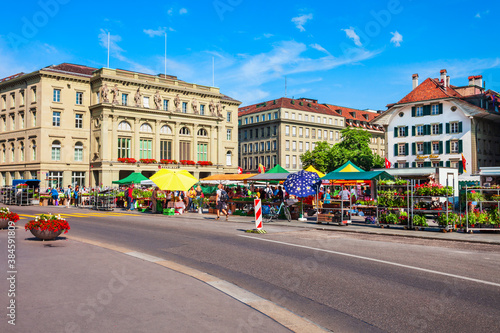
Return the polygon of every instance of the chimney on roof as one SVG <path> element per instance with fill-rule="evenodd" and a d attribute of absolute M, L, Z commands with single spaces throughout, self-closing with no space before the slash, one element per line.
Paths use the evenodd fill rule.
<path fill-rule="evenodd" d="M 478 75 L 474 76 L 469 76 L 468 78 L 469 82 L 469 86 L 475 86 L 473 85 L 480 87 L 481 89 L 483 84 L 482 79 L 482 75 Z"/>
<path fill-rule="evenodd" d="M 447 71 L 448 70 L 444 69 L 440 71 L 440 76 L 441 82 L 445 88 L 446 86 L 447 88 Z"/>
<path fill-rule="evenodd" d="M 446 86 L 449 87 L 450 85 L 450 78 L 449 74 L 446 78 Z"/>
<path fill-rule="evenodd" d="M 412 77 L 412 81 L 413 89 L 415 89 L 418 85 L 418 81 L 419 75 L 417 74 L 413 74 Z"/>

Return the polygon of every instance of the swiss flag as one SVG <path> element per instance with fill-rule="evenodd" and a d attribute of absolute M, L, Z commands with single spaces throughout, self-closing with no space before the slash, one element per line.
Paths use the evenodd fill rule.
<path fill-rule="evenodd" d="M 385 160 L 385 168 L 389 169 L 390 167 L 391 169 L 391 163 L 386 157 Z"/>
<path fill-rule="evenodd" d="M 243 173 L 243 169 L 240 167 L 238 167 L 238 174 L 242 174 Z"/>

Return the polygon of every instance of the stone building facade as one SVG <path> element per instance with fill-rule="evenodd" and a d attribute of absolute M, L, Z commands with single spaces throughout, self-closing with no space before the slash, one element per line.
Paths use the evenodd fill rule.
<path fill-rule="evenodd" d="M 66 63 L 55 66 L 50 66 L 28 74 L 20 73 L 0 81 L 0 184 L 5 185 L 19 178 L 42 180 L 42 186 L 91 185 L 111 185 L 111 181 L 120 179 L 135 171 L 150 176 L 161 167 L 186 169 L 198 178 L 220 173 L 235 173 L 237 169 L 238 144 L 237 139 L 237 113 L 240 102 L 220 93 L 219 89 L 185 82 L 174 76 L 152 75 L 104 68 L 100 69 Z M 129 163 L 118 162 L 118 158 L 151 159 L 159 160 L 191 161 L 196 165 Z M 198 161 L 208 162 L 213 165 L 200 165 Z"/>

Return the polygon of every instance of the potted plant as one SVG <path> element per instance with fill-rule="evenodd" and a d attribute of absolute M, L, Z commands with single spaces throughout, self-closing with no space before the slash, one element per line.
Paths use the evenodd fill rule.
<path fill-rule="evenodd" d="M 427 227 L 428 225 L 427 220 L 424 215 L 421 215 L 417 214 L 413 216 L 413 220 L 412 221 L 414 226 L 421 227 Z"/>
<path fill-rule="evenodd" d="M 10 211 L 8 207 L 4 207 L 0 208 L 0 229 L 3 229 L 8 227 L 9 223 L 9 221 L 11 221 L 15 223 L 19 220 L 19 216 L 15 213 Z"/>
<path fill-rule="evenodd" d="M 46 214 L 42 214 L 35 217 L 35 219 L 28 222 L 25 226 L 26 231 L 30 230 L 33 235 L 38 238 L 44 240 L 51 240 L 57 238 L 62 232 L 67 233 L 70 229 L 70 227 L 66 220 L 59 215 Z"/>

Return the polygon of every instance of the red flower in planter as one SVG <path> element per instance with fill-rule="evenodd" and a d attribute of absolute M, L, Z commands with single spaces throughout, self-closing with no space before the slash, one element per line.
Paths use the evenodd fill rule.
<path fill-rule="evenodd" d="M 124 163 L 128 163 L 132 164 L 137 162 L 137 160 L 133 158 L 118 158 L 118 162 Z"/>
<path fill-rule="evenodd" d="M 141 163 L 148 164 L 157 163 L 156 159 L 140 159 L 139 162 Z"/>
<path fill-rule="evenodd" d="M 209 166 L 213 165 L 213 163 L 209 161 L 198 161 L 197 164 L 201 166 Z"/>
<path fill-rule="evenodd" d="M 183 165 L 194 165 L 197 164 L 193 161 L 189 160 L 180 160 L 179 163 L 181 163 Z"/>

